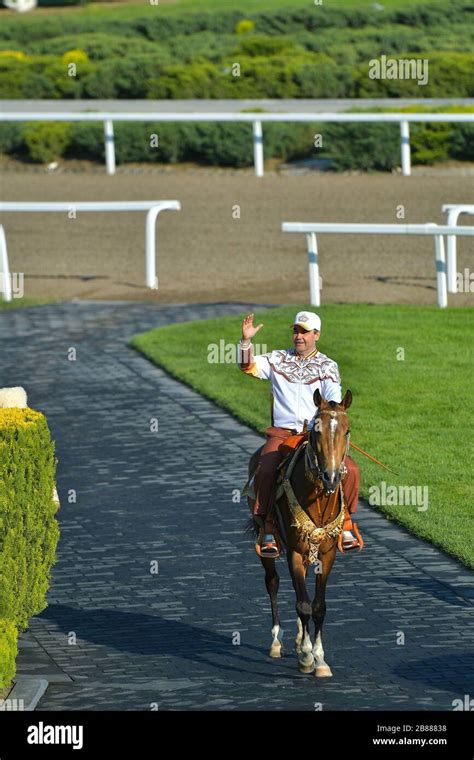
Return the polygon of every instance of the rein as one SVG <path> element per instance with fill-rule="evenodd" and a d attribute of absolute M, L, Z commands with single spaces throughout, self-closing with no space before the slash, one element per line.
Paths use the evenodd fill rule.
<path fill-rule="evenodd" d="M 362 448 L 351 442 L 350 446 L 356 450 L 384 469 L 392 473 L 392 474 L 399 475 L 397 473 L 387 466 L 386 466 L 374 457 L 369 454 L 364 450 Z"/>
<path fill-rule="evenodd" d="M 298 501 L 290 480 L 293 470 L 303 448 L 305 448 L 305 475 L 308 480 L 313 483 L 320 480 L 307 467 L 308 446 L 311 447 L 309 441 L 303 442 L 302 446 L 296 449 L 286 470 L 282 481 L 276 495 L 277 500 L 284 492 L 292 517 L 291 526 L 295 528 L 308 543 L 309 549 L 309 564 L 317 563 L 320 544 L 327 539 L 337 540 L 343 529 L 345 513 L 342 486 L 340 482 L 334 493 L 339 500 L 339 510 L 335 519 L 324 526 L 316 526 Z"/>
<path fill-rule="evenodd" d="M 305 454 L 305 472 L 307 479 L 314 483 L 319 480 L 322 480 L 322 474 L 315 451 L 311 444 L 311 433 L 308 437 Z M 349 450 L 349 434 L 347 440 L 345 454 L 341 462 L 339 469 L 339 474 L 341 479 L 347 472 L 347 468 L 343 461 Z M 327 413 L 333 418 L 340 414 L 347 414 L 345 410 L 323 410 L 323 413 Z M 315 417 L 315 423 L 319 419 L 321 412 L 320 412 Z M 330 494 L 334 492 L 326 492 Z"/>
<path fill-rule="evenodd" d="M 399 475 L 397 473 L 364 450 L 359 446 L 350 441 L 350 437 L 348 434 L 344 459 L 349 453 L 349 448 L 351 447 L 379 466 L 395 475 Z M 310 452 L 306 451 L 307 457 L 306 457 L 308 464 L 304 466 L 308 475 L 308 468 L 310 471 L 309 479 L 312 480 L 313 473 L 315 478 L 320 479 L 321 473 L 314 450 L 311 446 L 309 439 L 308 444 L 310 447 L 311 454 L 313 455 L 313 464 L 310 460 L 309 453 Z M 341 410 L 323 410 L 324 413 L 328 413 L 333 418 L 340 414 L 346 414 L 346 412 Z M 340 472 L 341 476 L 345 475 L 347 470 L 347 469 L 341 461 Z M 315 421 L 320 417 L 321 411 L 315 417 Z M 314 464 L 316 461 L 316 467 Z"/>

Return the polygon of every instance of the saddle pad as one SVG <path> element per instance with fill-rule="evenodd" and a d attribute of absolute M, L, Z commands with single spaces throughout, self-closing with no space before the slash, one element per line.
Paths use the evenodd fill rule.
<path fill-rule="evenodd" d="M 308 439 L 309 435 L 308 433 L 302 433 L 290 436 L 284 440 L 284 441 L 279 447 L 279 451 L 286 457 L 291 453 L 304 441 Z"/>

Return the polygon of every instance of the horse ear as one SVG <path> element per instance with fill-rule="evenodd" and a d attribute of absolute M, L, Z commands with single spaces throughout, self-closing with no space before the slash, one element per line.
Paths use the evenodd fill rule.
<path fill-rule="evenodd" d="M 315 406 L 320 407 L 322 402 L 322 399 L 321 394 L 319 389 L 316 389 L 313 395 L 313 399 Z"/>
<path fill-rule="evenodd" d="M 348 389 L 342 401 L 342 404 L 345 409 L 347 409 L 351 406 L 352 400 L 352 394 L 350 390 Z"/>

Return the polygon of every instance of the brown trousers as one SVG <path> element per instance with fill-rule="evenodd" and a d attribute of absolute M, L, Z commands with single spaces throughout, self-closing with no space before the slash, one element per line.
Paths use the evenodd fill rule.
<path fill-rule="evenodd" d="M 274 502 L 276 487 L 276 476 L 277 468 L 284 456 L 279 450 L 280 444 L 292 433 L 282 428 L 270 427 L 266 430 L 267 440 L 262 450 L 259 461 L 259 467 L 255 480 L 256 503 L 254 509 L 254 514 L 262 516 L 266 515 Z M 343 460 L 348 470 L 343 482 L 344 494 L 348 509 L 351 514 L 356 513 L 359 493 L 360 472 L 357 465 L 351 457 L 348 456 Z"/>

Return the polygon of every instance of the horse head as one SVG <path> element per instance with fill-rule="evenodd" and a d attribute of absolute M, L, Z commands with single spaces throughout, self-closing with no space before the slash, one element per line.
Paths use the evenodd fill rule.
<path fill-rule="evenodd" d="M 339 484 L 344 468 L 343 461 L 348 449 L 350 428 L 347 410 L 352 402 L 352 394 L 350 390 L 347 391 L 341 403 L 324 400 L 318 388 L 313 395 L 314 404 L 319 408 L 314 417 L 314 424 L 310 432 L 307 450 L 308 464 L 310 469 L 322 482 L 325 492 L 329 494 L 334 493 Z"/>

